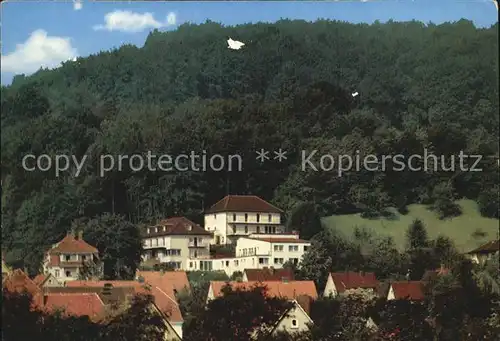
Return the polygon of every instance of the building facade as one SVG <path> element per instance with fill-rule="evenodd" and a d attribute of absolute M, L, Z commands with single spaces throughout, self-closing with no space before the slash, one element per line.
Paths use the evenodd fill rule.
<path fill-rule="evenodd" d="M 283 233 L 285 229 L 282 224 L 281 217 L 283 211 L 262 199 L 256 196 L 246 195 L 228 195 L 205 211 L 205 229 L 214 234 L 211 243 L 217 245 L 234 243 L 240 237 L 248 236 L 251 234 L 276 234 Z"/>
<path fill-rule="evenodd" d="M 143 261 L 155 259 L 162 263 L 168 263 L 175 269 L 189 269 L 189 260 L 195 260 L 208 259 L 210 256 L 210 242 L 212 238 L 212 234 L 188 219 L 184 217 L 173 217 L 161 221 L 155 226 L 147 227 L 143 232 Z"/>
<path fill-rule="evenodd" d="M 98 250 L 84 241 L 82 233 L 81 232 L 77 235 L 70 233 L 59 242 L 54 245 L 46 254 L 43 266 L 44 274 L 50 274 L 56 281 L 64 283 L 67 281 L 77 280 L 79 277 L 84 267 L 93 263 L 98 260 Z"/>
<path fill-rule="evenodd" d="M 244 272 L 245 269 L 263 269 L 272 267 L 276 269 L 281 269 L 286 263 L 290 262 L 299 265 L 305 253 L 310 248 L 310 242 L 305 240 L 301 240 L 297 234 L 270 234 L 253 234 L 248 236 L 239 238 L 236 243 L 235 252 L 234 257 L 214 258 L 199 260 L 189 260 L 189 266 L 187 270 L 193 271 L 197 270 L 204 271 L 224 271 L 229 277 L 235 272 Z"/>

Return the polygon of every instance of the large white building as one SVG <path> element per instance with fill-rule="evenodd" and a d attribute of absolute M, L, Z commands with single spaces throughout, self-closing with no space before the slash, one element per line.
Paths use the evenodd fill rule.
<path fill-rule="evenodd" d="M 242 272 L 246 269 L 261 269 L 273 267 L 277 269 L 282 268 L 285 263 L 290 262 L 296 264 L 300 263 L 304 254 L 310 246 L 310 242 L 305 240 L 301 240 L 297 234 L 253 234 L 248 236 L 239 238 L 236 243 L 235 255 L 231 257 L 216 258 L 201 260 L 189 260 L 191 266 L 187 270 L 218 271 L 224 271 L 229 276 L 238 271 Z"/>
<path fill-rule="evenodd" d="M 283 233 L 285 229 L 281 221 L 281 215 L 283 211 L 262 199 L 256 196 L 248 195 L 228 195 L 216 203 L 205 212 L 205 229 L 213 234 L 212 244 L 230 244 L 235 242 L 239 237 L 248 236 L 252 234 L 276 234 Z"/>
<path fill-rule="evenodd" d="M 143 261 L 155 259 L 161 263 L 168 263 L 175 269 L 190 269 L 190 262 L 202 259 L 208 259 L 210 256 L 210 242 L 212 238 L 212 234 L 188 219 L 184 217 L 174 217 L 160 221 L 157 225 L 148 227 L 143 232 Z"/>

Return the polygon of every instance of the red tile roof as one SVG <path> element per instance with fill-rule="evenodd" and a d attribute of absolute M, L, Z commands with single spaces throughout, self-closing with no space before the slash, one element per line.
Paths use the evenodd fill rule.
<path fill-rule="evenodd" d="M 271 297 L 279 297 L 292 300 L 302 295 L 310 296 L 313 300 L 318 297 L 315 285 L 313 281 L 291 281 L 287 282 L 273 281 L 257 282 L 259 281 L 238 282 L 210 281 L 210 286 L 215 297 L 218 297 L 222 295 L 222 290 L 228 283 L 233 289 L 250 290 L 256 286 L 263 286 L 267 287 L 267 295 Z"/>
<path fill-rule="evenodd" d="M 66 315 L 81 316 L 88 316 L 91 320 L 96 321 L 104 317 L 105 311 L 103 302 L 100 298 L 97 293 L 51 293 L 44 296 L 44 309 L 49 312 L 54 312 L 62 309 Z"/>
<path fill-rule="evenodd" d="M 424 282 L 420 281 L 402 281 L 400 282 L 393 282 L 391 285 L 394 293 L 395 299 L 403 299 L 416 300 L 416 301 L 425 299 L 424 290 Z"/>
<path fill-rule="evenodd" d="M 32 295 L 33 302 L 32 305 L 33 308 L 40 307 L 42 304 L 42 292 L 38 286 L 20 269 L 15 269 L 12 273 L 8 275 L 3 279 L 2 284 L 3 288 L 11 292 L 21 293 L 26 292 Z"/>
<path fill-rule="evenodd" d="M 63 253 L 90 253 L 94 254 L 99 252 L 95 247 L 88 244 L 82 239 L 76 239 L 72 234 L 68 234 L 53 248 L 49 252 L 50 254 Z"/>
<path fill-rule="evenodd" d="M 468 254 L 488 253 L 494 253 L 499 251 L 500 249 L 500 244 L 499 240 L 495 240 L 486 243 L 473 250 L 468 252 Z"/>
<path fill-rule="evenodd" d="M 283 211 L 275 206 L 260 198 L 256 196 L 250 195 L 228 195 L 216 203 L 204 212 L 207 213 L 230 212 L 252 212 L 275 213 L 283 213 Z"/>
<path fill-rule="evenodd" d="M 282 281 L 284 278 L 288 280 L 294 280 L 294 274 L 293 270 L 289 269 L 276 269 L 266 268 L 264 269 L 245 269 L 244 272 L 246 275 L 248 281 Z"/>
<path fill-rule="evenodd" d="M 137 271 L 136 276 L 137 278 L 142 277 L 146 282 L 158 287 L 164 290 L 168 290 L 171 288 L 179 292 L 185 288 L 190 291 L 190 286 L 189 281 L 187 275 L 185 271 L 167 271 L 163 272 L 159 271 Z"/>
<path fill-rule="evenodd" d="M 344 292 L 345 290 L 361 288 L 368 289 L 374 289 L 374 290 L 378 288 L 379 282 L 376 278 L 374 273 L 345 272 L 338 273 L 330 273 L 331 276 L 337 290 L 340 293 Z"/>
<path fill-rule="evenodd" d="M 154 283 L 141 283 L 137 281 L 68 281 L 66 284 L 67 287 L 103 287 L 107 284 L 110 284 L 114 287 L 133 287 L 136 293 L 149 293 L 145 286 L 148 284 L 151 286 L 151 294 L 153 295 L 155 303 L 159 310 L 163 312 L 167 316 L 169 321 L 174 322 L 182 322 L 183 320 L 182 315 L 174 294 L 173 286 L 168 286 L 161 288 L 157 287 Z"/>
<path fill-rule="evenodd" d="M 45 280 L 46 280 L 48 276 L 44 274 L 38 274 L 33 280 L 33 281 L 37 286 L 41 286 Z"/>
<path fill-rule="evenodd" d="M 172 217 L 170 218 L 161 220 L 157 225 L 145 228 L 143 232 L 145 236 L 155 236 L 178 235 L 205 235 L 209 236 L 213 234 L 199 225 L 184 217 Z M 154 232 L 154 227 L 158 227 L 158 232 Z M 151 229 L 150 230 L 150 234 L 147 233 L 147 228 Z M 165 231 L 162 229 L 165 228 Z"/>

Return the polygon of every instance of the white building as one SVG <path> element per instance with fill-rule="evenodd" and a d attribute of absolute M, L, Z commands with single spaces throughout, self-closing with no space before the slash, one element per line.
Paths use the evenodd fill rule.
<path fill-rule="evenodd" d="M 155 226 L 147 227 L 144 232 L 143 237 L 143 261 L 155 259 L 162 263 L 169 263 L 176 269 L 190 269 L 189 264 L 192 260 L 197 261 L 203 259 L 209 259 L 210 255 L 210 242 L 212 238 L 212 234 L 188 219 L 184 217 L 173 217 L 161 221 Z"/>
<path fill-rule="evenodd" d="M 49 274 L 57 281 L 63 283 L 67 281 L 77 280 L 83 267 L 88 264 L 98 259 L 98 250 L 84 241 L 81 231 L 76 237 L 73 233 L 70 233 L 47 252 L 43 264 L 43 268 L 44 274 Z"/>
<path fill-rule="evenodd" d="M 230 244 L 236 241 L 239 237 L 262 233 L 267 234 L 276 234 L 283 233 L 285 229 L 281 222 L 281 215 L 283 211 L 262 199 L 256 196 L 246 195 L 228 195 L 216 203 L 205 212 L 205 229 L 213 234 L 212 244 Z"/>
<path fill-rule="evenodd" d="M 253 234 L 246 237 L 241 237 L 237 240 L 235 253 L 234 257 L 215 258 L 200 260 L 189 260 L 191 266 L 187 270 L 218 271 L 225 271 L 229 277 L 236 271 L 242 272 L 246 269 L 262 269 L 272 267 L 278 269 L 282 268 L 285 263 L 290 262 L 298 265 L 301 261 L 303 256 L 310 246 L 310 241 L 300 240 L 297 234 Z"/>

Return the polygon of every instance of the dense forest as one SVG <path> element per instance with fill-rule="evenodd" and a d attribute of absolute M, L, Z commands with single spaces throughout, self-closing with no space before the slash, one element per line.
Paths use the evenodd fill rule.
<path fill-rule="evenodd" d="M 355 155 L 358 150 L 364 155 L 422 154 L 424 149 L 439 155 L 477 154 L 498 157 L 498 25 L 480 30 L 467 20 L 437 25 L 416 22 L 359 24 L 322 20 L 313 22 L 282 20 L 272 24 L 259 23 L 227 27 L 210 21 L 200 25 L 186 24 L 171 32 L 151 31 L 142 48 L 130 45 L 64 63 L 56 70 L 41 70 L 30 76 L 16 76 L 12 84 L 1 89 L 2 244 L 11 260 L 24 260 L 32 266 L 40 261 L 43 250 L 64 236 L 74 219 L 101 217 L 105 213 L 120 215 L 134 224 L 146 223 L 169 216 L 180 215 L 199 221 L 202 211 L 227 194 L 254 194 L 269 200 L 290 213 L 299 203 L 312 203 L 321 215 L 361 212 L 369 216 L 384 215 L 386 207 L 395 207 L 402 212 L 411 203 L 427 204 L 444 218 L 461 213 L 453 201 L 460 198 L 476 199 L 483 215 L 498 218 L 498 167 L 496 158 L 485 157 L 481 163 L 482 172 L 446 171 L 438 169 L 425 172 L 397 171 L 354 171 L 339 176 L 334 172 L 302 171 L 300 150 L 316 150 L 326 153 Z M 134 171 L 128 166 L 99 176 L 98 163 L 102 154 L 187 154 L 205 150 L 208 154 L 243 155 L 243 171 Z M 78 177 L 72 169 L 56 176 L 54 172 L 25 172 L 20 163 L 26 154 L 73 155 L 80 160 L 86 154 L 89 158 Z M 255 160 L 255 151 L 262 148 L 272 152 L 282 148 L 287 151 L 287 163 L 272 161 L 261 164 Z M 228 50 L 226 41 L 229 36 L 247 43 L 241 50 Z"/>

